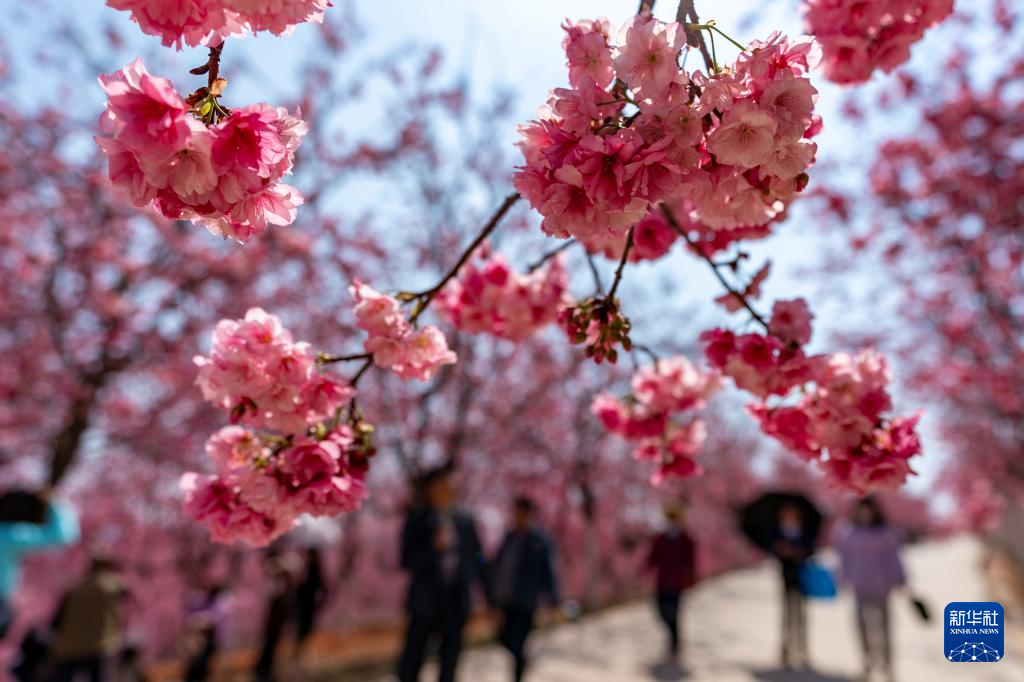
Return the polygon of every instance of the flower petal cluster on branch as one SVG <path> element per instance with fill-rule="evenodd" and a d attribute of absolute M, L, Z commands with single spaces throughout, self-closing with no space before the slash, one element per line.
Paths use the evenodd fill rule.
<path fill-rule="evenodd" d="M 443 333 L 434 325 L 416 329 L 405 316 L 397 299 L 383 294 L 357 280 L 349 289 L 356 302 L 354 310 L 357 326 L 368 333 L 369 337 L 364 343 L 365 350 L 372 355 L 374 363 L 379 367 L 389 369 L 403 379 L 429 380 L 443 365 L 455 364 L 458 355 L 449 349 Z"/>
<path fill-rule="evenodd" d="M 524 163 L 515 174 L 515 186 L 544 217 L 542 230 L 556 237 L 574 236 L 602 250 L 608 240 L 620 239 L 663 199 L 679 203 L 677 214 L 713 230 L 762 226 L 779 217 L 789 200 L 807 184 L 806 170 L 813 164 L 817 146 L 808 139 L 820 130 L 820 119 L 813 114 L 816 92 L 806 75 L 816 56 L 812 41 L 791 42 L 775 33 L 766 41 L 752 43 L 730 68 L 710 73 L 680 71 L 677 58 L 687 42 L 682 25 L 638 16 L 613 44 L 606 20 L 565 25 L 570 87 L 555 89 L 537 121 L 521 127 Z"/>
<path fill-rule="evenodd" d="M 206 449 L 216 472 L 209 477 L 190 472 L 182 478 L 186 512 L 197 520 L 206 523 L 215 541 L 229 543 L 238 540 L 261 547 L 292 528 L 300 514 L 329 515 L 355 510 L 367 495 L 363 479 L 374 451 L 369 441 L 370 427 L 352 415 L 347 423 L 337 423 L 342 407 L 356 395 L 353 388 L 320 371 L 307 343 L 295 341 L 277 318 L 255 307 L 241 320 L 222 320 L 215 330 L 210 355 L 194 359 L 200 370 L 197 382 L 205 398 L 218 407 L 229 410 L 232 423 L 248 425 L 224 427 L 207 441 Z"/>
<path fill-rule="evenodd" d="M 332 6 L 330 0 L 107 0 L 107 5 L 114 9 L 130 12 L 131 20 L 137 24 L 144 33 L 160 37 L 164 46 L 175 46 L 180 50 L 183 44 L 194 47 L 200 45 L 217 46 L 227 37 L 267 31 L 275 35 L 288 35 L 297 24 L 308 22 L 322 23 L 325 10 Z"/>
<path fill-rule="evenodd" d="M 656 484 L 668 477 L 684 478 L 700 474 L 701 468 L 694 459 L 702 447 L 707 434 L 704 422 L 691 416 L 693 412 L 702 408 L 706 402 L 721 386 L 718 371 L 702 371 L 682 356 L 658 360 L 652 365 L 637 369 L 632 380 L 632 394 L 623 401 L 608 393 L 602 393 L 595 397 L 591 409 L 607 430 L 635 443 L 633 454 L 637 460 L 655 462 L 658 466 L 651 480 Z M 685 417 L 682 422 L 676 417 Z"/>
<path fill-rule="evenodd" d="M 185 511 L 193 518 L 206 524 L 214 541 L 229 544 L 237 540 L 255 547 L 264 546 L 294 527 L 300 515 L 327 516 L 356 510 L 368 494 L 364 484 L 366 456 L 355 448 L 352 427 L 343 424 L 321 438 L 299 435 L 283 446 L 266 441 L 257 433 L 235 426 L 224 427 L 207 441 L 207 452 L 216 465 L 217 474 L 204 476 L 190 471 L 182 477 L 181 486 L 185 494 Z"/>
<path fill-rule="evenodd" d="M 271 225 L 291 225 L 303 198 L 297 189 L 279 181 L 291 172 L 294 154 L 306 132 L 306 123 L 281 108 L 258 104 L 234 110 L 226 119 L 209 127 L 199 120 L 169 80 L 149 75 L 140 58 L 120 71 L 99 78 L 109 100 L 100 121 L 101 134 L 95 139 L 108 157 L 110 181 L 125 191 L 137 206 L 153 205 L 164 217 L 201 223 L 213 233 L 243 243 Z"/>
<path fill-rule="evenodd" d="M 870 348 L 853 355 L 842 353 L 807 356 L 802 348 L 811 338 L 811 316 L 803 299 L 776 302 L 767 333 L 736 334 L 723 328 L 702 333 L 708 363 L 732 379 L 738 387 L 760 398 L 748 408 L 765 432 L 807 461 L 817 462 L 832 483 L 862 494 L 877 489 L 895 489 L 912 473 L 908 460 L 922 450 L 914 429 L 919 417 L 902 418 L 889 415 L 893 405 L 888 390 L 891 377 L 885 357 Z"/>
<path fill-rule="evenodd" d="M 485 333 L 517 342 L 528 338 L 541 328 L 555 322 L 560 311 L 569 301 L 568 290 L 569 280 L 561 254 L 532 272 L 524 274 L 514 271 L 500 253 L 492 253 L 485 247 L 478 250 L 474 260 L 469 261 L 437 297 L 436 302 L 438 313 L 457 328 L 472 333 Z"/>
<path fill-rule="evenodd" d="M 198 368 L 197 383 L 206 399 L 216 406 L 230 411 L 232 422 L 287 433 L 303 431 L 308 425 L 329 417 L 355 394 L 351 388 L 318 371 L 315 355 L 307 342 L 294 342 L 290 332 L 282 326 L 278 318 L 258 308 L 248 310 L 243 320 L 221 320 L 213 331 L 213 344 L 209 356 L 195 356 L 194 361 Z"/>
<path fill-rule="evenodd" d="M 876 69 L 890 72 L 910 59 L 910 47 L 923 37 L 926 30 L 948 17 L 953 11 L 953 0 L 804 0 L 804 13 L 807 30 L 821 45 L 823 53 L 822 65 L 828 78 L 836 83 L 851 84 L 867 81 Z"/>

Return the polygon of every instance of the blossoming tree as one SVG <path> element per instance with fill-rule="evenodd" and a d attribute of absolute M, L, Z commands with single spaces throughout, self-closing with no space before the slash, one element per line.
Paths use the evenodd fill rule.
<path fill-rule="evenodd" d="M 199 86 L 181 91 L 133 57 L 118 71 L 80 55 L 71 62 L 96 72 L 106 105 L 94 130 L 57 106 L 36 111 L 21 102 L 12 83 L 0 121 L 8 145 L 0 156 L 1 267 L 7 288 L 1 298 L 3 364 L 0 449 L 17 476 L 68 480 L 91 510 L 86 529 L 113 545 L 145 546 L 142 538 L 161 537 L 170 569 L 138 588 L 167 604 L 154 612 L 167 623 L 184 590 L 205 578 L 181 567 L 241 556 L 236 550 L 203 548 L 202 561 L 190 561 L 197 525 L 185 520 L 147 524 L 140 518 L 179 506 L 182 471 L 186 513 L 221 543 L 261 546 L 291 530 L 302 515 L 348 515 L 344 563 L 360 590 L 351 603 L 367 609 L 393 592 L 382 577 L 393 564 L 390 539 L 405 496 L 389 494 L 429 461 L 456 461 L 469 500 L 492 510 L 519 491 L 533 489 L 549 512 L 571 503 L 554 530 L 575 560 L 566 569 L 590 599 L 631 581 L 628 552 L 646 523 L 651 501 L 682 492 L 693 500 L 707 538 L 727 533 L 727 511 L 760 485 L 749 464 L 759 445 L 714 398 L 730 385 L 743 395 L 754 424 L 841 490 L 895 489 L 906 479 L 919 449 L 914 418 L 894 414 L 888 362 L 873 349 L 811 353 L 813 315 L 804 299 L 774 301 L 766 313 L 757 302 L 769 269 L 745 269 L 750 245 L 777 232 L 816 174 L 818 78 L 852 83 L 905 62 L 912 42 L 949 13 L 949 2 L 887 3 L 889 10 L 860 15 L 854 2 L 806 2 L 808 38 L 737 41 L 683 0 L 671 22 L 655 19 L 646 1 L 637 15 L 564 24 L 567 73 L 535 120 L 522 124 L 518 158 L 495 151 L 490 127 L 458 154 L 433 126 L 438 118 L 473 129 L 465 92 L 438 84 L 433 54 L 375 68 L 405 105 L 389 113 L 390 139 L 356 139 L 335 117 L 362 87 L 339 76 L 351 25 L 327 20 L 343 11 L 325 2 L 108 0 L 165 47 L 202 47 L 206 61 L 173 81 Z M 619 294 L 640 263 L 682 252 L 721 285 L 714 302 L 742 320 L 734 326 L 684 334 L 700 344 L 652 342 L 652 329 L 633 323 L 644 304 Z M 267 104 L 238 102 L 231 57 L 239 36 L 262 32 L 285 36 L 298 24 L 326 21 L 294 93 L 259 92 Z M 399 249 L 370 229 L 394 217 L 339 215 L 332 204 L 348 179 L 402 178 L 403 241 Z M 724 569 L 746 554 L 738 542 L 704 558 L 705 570 Z M 473 188 L 437 182 L 444 162 L 471 169 Z M 125 494 L 115 504 L 95 477 L 100 471 Z M 102 160 L 78 151 L 86 127 Z M 500 106 L 485 117 L 505 125 Z M 638 463 L 624 462 L 622 440 Z"/>
<path fill-rule="evenodd" d="M 997 526 L 1004 510 L 1013 524 L 1021 508 L 1020 420 L 1021 296 L 1021 170 L 1024 166 L 1018 143 L 1024 131 L 1018 110 L 1021 101 L 1019 86 L 1024 54 L 1020 49 L 1020 11 L 1009 3 L 997 1 L 965 9 L 960 18 L 963 25 L 1009 47 L 984 80 L 975 77 L 986 55 L 967 46 L 952 46 L 934 56 L 942 72 L 920 68 L 906 73 L 876 95 L 878 104 L 912 103 L 913 133 L 887 134 L 865 164 L 867 202 L 854 201 L 851 195 L 859 190 L 838 176 L 821 188 L 837 224 L 847 229 L 848 245 L 885 266 L 887 294 L 877 296 L 878 305 L 899 309 L 899 325 L 882 325 L 877 329 L 902 361 L 910 389 L 936 404 L 939 432 L 948 451 L 943 477 L 944 487 L 953 492 L 964 525 L 974 528 Z M 863 128 L 877 120 L 871 106 L 856 106 Z"/>
<path fill-rule="evenodd" d="M 183 478 L 188 513 L 209 525 L 215 540 L 263 545 L 290 529 L 300 514 L 327 515 L 357 509 L 367 494 L 364 478 L 374 452 L 373 428 L 357 401 L 357 384 L 372 366 L 392 372 L 401 379 L 427 381 L 458 359 L 440 328 L 421 322 L 432 303 L 458 328 L 518 339 L 555 318 L 598 364 L 632 348 L 630 323 L 616 294 L 637 243 L 636 257 L 663 257 L 677 237 L 713 270 L 725 289 L 725 304 L 748 315 L 763 331 L 743 334 L 717 328 L 703 335 L 709 369 L 700 371 L 684 360 L 655 362 L 634 379 L 636 410 L 606 399 L 598 409 L 608 427 L 630 437 L 643 437 L 636 456 L 661 462 L 656 478 L 697 475 L 692 459 L 706 435 L 702 421 L 667 418 L 700 407 L 723 375 L 756 398 L 750 409 L 764 432 L 824 469 L 832 482 L 859 492 L 902 484 L 920 447 L 912 419 L 892 416 L 887 363 L 875 351 L 807 356 L 812 316 L 802 299 L 776 302 L 768 318 L 747 299 L 758 278 L 738 287 L 728 282 L 717 257 L 772 232 L 808 181 L 823 120 L 813 112 L 817 95 L 808 74 L 821 55 L 813 39 L 788 40 L 777 33 L 744 46 L 711 21 L 700 23 L 693 2 L 683 0 L 672 23 L 655 19 L 649 2 L 615 36 L 607 19 L 565 24 L 569 88 L 555 88 L 537 120 L 521 127 L 523 160 L 509 194 L 438 282 L 427 289 L 387 295 L 358 280 L 351 282 L 356 326 L 366 334 L 361 350 L 330 353 L 296 340 L 274 315 L 255 307 L 242 318 L 218 323 L 210 355 L 196 358 L 202 395 L 238 425 L 222 429 L 206 444 L 217 473 Z M 182 98 L 169 81 L 151 76 L 139 60 L 100 81 L 109 99 L 98 142 L 109 158 L 109 176 L 138 206 L 151 204 L 166 217 L 188 219 L 243 243 L 272 226 L 293 223 L 302 194 L 281 182 L 308 127 L 298 116 L 264 104 L 231 110 L 222 103 L 227 81 L 219 74 L 222 52 L 229 36 L 266 29 L 280 34 L 297 22 L 323 20 L 323 2 L 214 3 L 204 10 L 174 14 L 156 0 L 113 4 L 167 44 L 208 45 L 210 59 L 192 73 L 209 76 L 207 85 Z M 841 81 L 862 79 L 875 63 L 888 69 L 907 57 L 907 46 L 949 11 L 948 3 L 916 3 L 859 17 L 861 32 L 833 41 L 826 31 L 843 17 L 841 3 L 807 3 L 808 21 L 830 52 L 829 76 Z M 520 197 L 542 215 L 543 233 L 619 259 L 611 288 L 572 302 L 557 251 L 543 255 L 536 272 L 518 274 L 482 249 Z M 740 49 L 732 64 L 719 63 L 715 39 Z M 690 50 L 701 53 L 705 69 L 686 71 L 679 61 Z M 363 364 L 346 378 L 330 366 L 348 361 Z M 836 64 L 856 62 L 857 77 L 846 77 Z M 859 42 L 870 45 L 864 56 L 848 49 Z"/>

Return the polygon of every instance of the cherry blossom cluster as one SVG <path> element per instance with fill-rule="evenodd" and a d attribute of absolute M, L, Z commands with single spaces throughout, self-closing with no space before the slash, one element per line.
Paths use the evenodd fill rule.
<path fill-rule="evenodd" d="M 227 37 L 267 31 L 275 35 L 289 34 L 297 24 L 308 22 L 322 23 L 325 10 L 332 6 L 330 0 L 107 0 L 107 5 L 113 9 L 130 12 L 131 19 L 146 34 L 160 37 L 164 46 L 175 46 L 180 50 L 183 44 L 194 47 L 199 45 L 216 46 Z"/>
<path fill-rule="evenodd" d="M 813 112 L 817 92 L 806 76 L 816 53 L 810 40 L 791 42 L 775 33 L 765 42 L 753 42 L 731 67 L 711 73 L 681 71 L 677 60 L 687 41 L 683 25 L 638 16 L 613 44 L 607 20 L 587 21 L 565 25 L 570 88 L 556 88 L 536 121 L 521 127 L 524 162 L 514 177 L 517 189 L 543 217 L 542 229 L 555 237 L 574 236 L 597 246 L 624 236 L 656 204 L 666 199 L 680 204 L 680 215 L 714 230 L 762 226 L 779 217 L 789 200 L 807 184 L 806 170 L 813 164 L 817 146 L 809 140 L 822 126 Z"/>
<path fill-rule="evenodd" d="M 197 383 L 205 399 L 218 407 L 229 410 L 232 423 L 287 433 L 303 432 L 311 424 L 333 416 L 336 410 L 352 398 L 354 391 L 331 376 L 318 371 L 316 356 L 307 342 L 294 342 L 290 332 L 283 327 L 279 319 L 259 308 L 251 308 L 242 320 L 221 320 L 214 329 L 212 347 L 209 356 L 195 356 L 194 362 L 198 368 Z"/>
<path fill-rule="evenodd" d="M 628 351 L 633 347 L 630 337 L 631 323 L 622 313 L 617 299 L 603 296 L 595 296 L 561 310 L 557 319 L 565 330 L 571 342 L 575 345 L 582 344 L 587 357 L 599 364 L 606 360 L 612 364 L 616 363 L 618 355 L 617 345 Z"/>
<path fill-rule="evenodd" d="M 316 358 L 306 342 L 296 342 L 276 317 L 254 307 L 240 320 L 222 320 L 215 328 L 210 356 L 197 356 L 194 360 L 199 369 L 197 382 L 205 399 L 228 411 L 233 425 L 223 428 L 208 439 L 206 449 L 216 473 L 207 477 L 191 472 L 182 478 L 186 512 L 196 520 L 206 523 L 214 540 L 227 543 L 237 540 L 259 547 L 291 529 L 301 514 L 330 515 L 357 509 L 366 493 L 363 479 L 374 451 L 370 438 L 373 429 L 351 411 L 347 423 L 339 423 L 342 407 L 356 395 L 353 388 L 319 371 Z"/>
<path fill-rule="evenodd" d="M 539 329 L 555 321 L 559 312 L 568 302 L 568 275 L 560 255 L 530 273 L 522 274 L 513 270 L 502 255 L 482 248 L 436 298 L 436 304 L 439 314 L 459 329 L 473 333 L 487 333 L 501 338 L 518 341 L 528 338 Z"/>
<path fill-rule="evenodd" d="M 637 460 L 655 462 L 658 466 L 651 480 L 656 484 L 669 477 L 684 478 L 700 474 L 701 468 L 694 458 L 702 448 L 706 438 L 706 428 L 703 421 L 692 417 L 721 386 L 718 371 L 702 371 L 682 356 L 658 360 L 652 365 L 639 368 L 632 377 L 632 394 L 623 401 L 608 393 L 602 393 L 595 397 L 591 409 L 607 430 L 635 443 L 633 454 Z M 686 417 L 682 423 L 677 417 Z"/>
<path fill-rule="evenodd" d="M 294 154 L 306 132 L 306 123 L 282 109 L 260 103 L 235 110 L 217 124 L 207 125 L 199 119 L 210 114 L 204 109 L 220 106 L 210 94 L 191 104 L 181 97 L 169 80 L 150 75 L 139 58 L 122 70 L 99 78 L 109 100 L 100 121 L 101 134 L 95 139 L 108 157 L 110 179 L 139 207 L 151 204 L 167 218 L 201 223 L 213 233 L 243 243 L 271 225 L 291 225 L 303 198 L 297 189 L 279 181 L 291 172 Z"/>
<path fill-rule="evenodd" d="M 707 362 L 760 400 L 748 408 L 765 432 L 806 460 L 816 462 L 835 485 L 862 493 L 875 489 L 892 489 L 901 485 L 912 472 L 908 460 L 922 450 L 914 428 L 919 417 L 889 417 L 893 405 L 887 388 L 892 379 L 884 356 L 870 349 L 851 354 L 806 355 L 802 346 L 810 341 L 812 317 L 803 299 L 776 302 L 766 333 L 737 334 L 726 329 L 715 329 L 702 334 Z"/>
<path fill-rule="evenodd" d="M 363 346 L 378 367 L 389 369 L 403 379 L 429 380 L 443 365 L 455 364 L 458 355 L 449 349 L 446 338 L 438 328 L 432 325 L 417 329 L 405 316 L 397 299 L 384 295 L 357 280 L 349 289 L 355 300 L 354 310 L 357 326 L 369 334 Z"/>
<path fill-rule="evenodd" d="M 940 22 L 952 13 L 954 0 L 805 0 L 804 13 L 807 30 L 820 43 L 823 54 L 822 64 L 827 78 L 838 83 L 849 84 L 867 81 L 877 68 L 890 72 L 910 59 L 910 47 L 922 38 L 926 30 Z"/>
<path fill-rule="evenodd" d="M 185 494 L 185 511 L 191 517 L 206 524 L 214 541 L 228 544 L 238 541 L 256 547 L 264 546 L 294 527 L 300 515 L 327 516 L 357 510 L 367 495 L 364 478 L 372 451 L 362 450 L 351 426 L 344 423 L 329 432 L 313 436 L 295 435 L 284 441 L 269 440 L 250 430 L 237 426 L 224 427 L 207 441 L 206 450 L 215 467 L 216 474 L 204 476 L 190 471 L 182 477 L 181 486 Z"/>

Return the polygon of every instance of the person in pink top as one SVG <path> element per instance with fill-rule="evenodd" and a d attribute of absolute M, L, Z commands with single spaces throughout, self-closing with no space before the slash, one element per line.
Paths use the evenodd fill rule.
<path fill-rule="evenodd" d="M 898 536 L 888 525 L 880 506 L 874 498 L 866 497 L 856 503 L 852 524 L 842 533 L 839 543 L 841 581 L 852 589 L 855 595 L 857 620 L 864 656 L 865 671 L 863 679 L 870 680 L 873 669 L 880 663 L 887 682 L 894 681 L 888 600 L 891 592 L 905 584 L 905 574 L 900 555 L 901 544 Z"/>

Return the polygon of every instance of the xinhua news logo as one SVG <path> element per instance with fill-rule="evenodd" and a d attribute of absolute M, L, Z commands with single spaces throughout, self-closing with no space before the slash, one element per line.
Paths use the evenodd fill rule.
<path fill-rule="evenodd" d="M 1000 661 L 1004 655 L 1004 609 L 998 602 L 954 602 L 947 605 L 944 612 L 945 634 L 944 639 L 946 659 L 951 662 L 962 663 L 990 663 Z"/>

